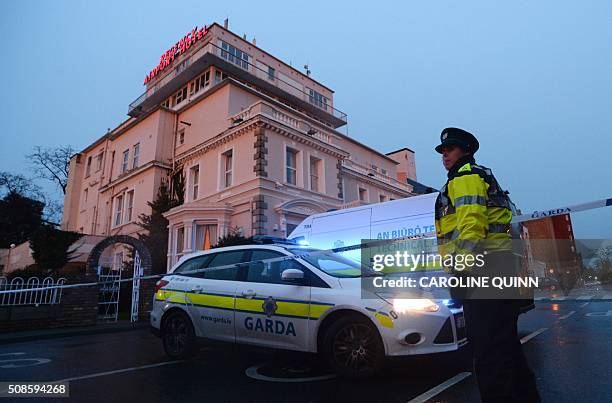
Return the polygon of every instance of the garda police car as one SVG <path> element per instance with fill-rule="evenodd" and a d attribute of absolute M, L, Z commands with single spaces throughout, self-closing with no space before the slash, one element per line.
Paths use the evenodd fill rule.
<path fill-rule="evenodd" d="M 157 283 L 150 320 L 153 332 L 160 336 L 166 353 L 172 358 L 184 358 L 191 355 L 200 340 L 208 339 L 280 349 L 319 353 L 325 357 L 338 374 L 348 377 L 367 377 L 380 369 L 386 357 L 436 353 L 456 350 L 466 342 L 462 309 L 437 300 L 384 298 L 374 295 L 370 298 L 362 298 L 360 275 L 380 275 L 361 268 L 359 264 L 329 251 L 320 251 L 277 239 L 262 237 L 257 244 L 217 248 L 185 256 Z"/>

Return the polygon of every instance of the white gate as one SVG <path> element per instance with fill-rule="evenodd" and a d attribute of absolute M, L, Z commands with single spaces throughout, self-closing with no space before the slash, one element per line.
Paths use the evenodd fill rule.
<path fill-rule="evenodd" d="M 109 267 L 104 267 L 99 265 L 97 269 L 99 288 L 99 310 L 98 319 L 104 321 L 117 321 L 119 308 L 120 284 L 122 272 L 121 267 L 117 268 L 112 265 Z"/>
<path fill-rule="evenodd" d="M 143 269 L 141 265 L 141 258 L 137 250 L 135 254 L 134 265 L 134 271 L 132 283 L 132 293 L 131 316 L 131 322 L 137 322 L 138 320 L 139 297 L 140 279 L 143 274 Z"/>

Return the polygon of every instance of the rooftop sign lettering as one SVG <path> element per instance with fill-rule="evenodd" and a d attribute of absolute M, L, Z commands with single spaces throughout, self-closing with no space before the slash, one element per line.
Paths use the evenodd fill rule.
<path fill-rule="evenodd" d="M 158 65 L 145 76 L 144 83 L 145 85 L 154 78 L 168 66 L 171 64 L 174 59 L 181 55 L 208 33 L 207 27 L 205 26 L 199 29 L 195 26 L 192 31 L 187 34 L 168 50 L 160 56 L 160 60 Z"/>

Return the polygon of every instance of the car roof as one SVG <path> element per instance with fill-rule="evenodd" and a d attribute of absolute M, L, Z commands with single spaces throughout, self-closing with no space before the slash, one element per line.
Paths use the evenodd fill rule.
<path fill-rule="evenodd" d="M 230 251 L 252 249 L 266 249 L 285 252 L 293 253 L 288 249 L 301 248 L 312 250 L 314 248 L 307 248 L 299 245 L 291 244 L 248 244 L 244 245 L 236 245 L 209 249 L 207 250 L 194 252 L 183 256 L 172 266 L 174 267 L 181 263 L 194 257 L 202 256 L 207 255 L 214 253 L 225 252 Z"/>

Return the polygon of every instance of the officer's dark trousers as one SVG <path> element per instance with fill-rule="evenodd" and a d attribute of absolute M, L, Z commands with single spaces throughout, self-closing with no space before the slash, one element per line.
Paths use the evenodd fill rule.
<path fill-rule="evenodd" d="M 473 351 L 474 370 L 482 401 L 487 403 L 492 402 L 541 402 L 536 387 L 535 378 L 526 361 L 518 335 L 517 326 L 520 300 L 505 300 L 467 299 L 463 301 L 466 327 L 469 342 Z"/>

